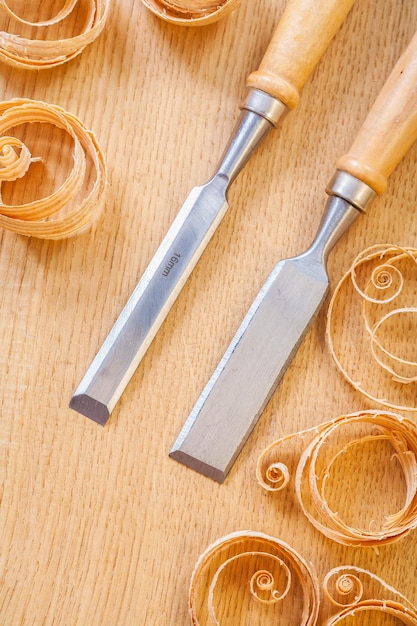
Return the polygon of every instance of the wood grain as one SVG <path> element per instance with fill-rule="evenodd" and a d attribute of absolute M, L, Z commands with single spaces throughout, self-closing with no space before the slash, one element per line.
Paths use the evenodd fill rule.
<path fill-rule="evenodd" d="M 417 531 L 398 543 L 375 550 L 347 548 L 331 543 L 308 524 L 290 491 L 279 498 L 265 494 L 255 483 L 255 460 L 266 445 L 281 435 L 367 407 L 366 401 L 342 379 L 324 344 L 325 309 L 319 316 L 225 484 L 218 485 L 169 459 L 168 451 L 196 399 L 273 264 L 280 258 L 300 252 L 309 244 L 320 219 L 326 197 L 324 190 L 339 157 L 346 152 L 394 63 L 412 37 L 417 18 L 417 3 L 390 0 L 357 2 L 304 88 L 298 107 L 257 152 L 230 190 L 230 209 L 122 397 L 105 429 L 67 408 L 72 393 L 151 258 L 191 186 L 207 180 L 217 163 L 244 97 L 246 76 L 257 68 L 285 5 L 284 0 L 243 0 L 239 9 L 218 23 L 199 29 L 179 27 L 160 21 L 136 0 L 113 0 L 106 28 L 99 39 L 69 64 L 37 73 L 0 67 L 2 100 L 23 96 L 53 102 L 74 113 L 95 133 L 107 159 L 110 179 L 105 213 L 86 233 L 62 242 L 46 242 L 0 232 L 0 623 L 4 626 L 187 625 L 187 591 L 194 563 L 209 543 L 232 531 L 248 528 L 282 538 L 315 564 L 320 577 L 337 564 L 348 563 L 369 568 L 417 604 Z M 391 176 L 386 191 L 337 246 L 328 263 L 334 285 L 358 251 L 379 241 L 414 246 L 417 240 L 415 212 L 417 150 L 415 145 Z M 398 492 L 395 479 L 387 488 L 387 500 Z"/>

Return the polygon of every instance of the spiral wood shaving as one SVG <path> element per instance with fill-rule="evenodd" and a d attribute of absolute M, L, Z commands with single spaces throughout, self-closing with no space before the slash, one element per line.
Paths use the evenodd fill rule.
<path fill-rule="evenodd" d="M 417 427 L 412 422 L 392 413 L 369 411 L 342 416 L 313 428 L 289 435 L 274 442 L 263 451 L 257 462 L 257 480 L 266 491 L 279 491 L 288 486 L 293 475 L 296 496 L 305 515 L 314 526 L 327 537 L 341 544 L 352 546 L 377 546 L 393 542 L 406 535 L 417 526 Z M 371 474 L 370 470 L 376 467 L 381 476 L 385 468 L 381 466 L 381 451 L 385 446 L 388 467 L 387 476 L 391 483 L 395 468 L 404 482 L 403 489 L 399 496 L 404 500 L 398 511 L 380 514 L 378 510 L 385 504 L 378 500 L 372 504 L 371 516 L 359 524 L 351 508 L 356 507 L 360 510 L 370 507 L 372 494 L 366 491 L 366 507 L 349 499 L 351 490 L 360 489 L 360 476 L 356 475 L 352 489 L 346 487 L 341 491 L 349 509 L 347 516 L 351 514 L 355 522 L 345 522 L 339 509 L 343 504 L 340 500 L 334 504 L 335 510 L 329 505 L 328 496 L 336 467 L 342 466 L 338 473 L 347 479 L 350 474 L 346 472 L 346 459 L 357 458 L 361 446 L 367 446 L 366 450 L 369 467 L 365 469 L 363 479 Z M 340 491 L 336 483 L 334 492 Z"/>
<path fill-rule="evenodd" d="M 210 2 L 210 0 L 142 0 L 143 4 L 156 15 L 164 20 L 178 25 L 193 26 L 203 26 L 217 21 L 234 11 L 239 5 L 241 0 L 221 0 L 218 2 Z"/>
<path fill-rule="evenodd" d="M 380 624 L 381 614 L 395 618 L 395 623 L 402 623 L 408 626 L 417 626 L 417 609 L 408 601 L 406 597 L 383 580 L 369 571 L 358 567 L 350 566 L 341 566 L 333 569 L 325 577 L 322 584 L 322 608 L 320 612 L 320 622 L 325 626 L 333 626 L 340 624 L 355 623 L 354 617 L 358 618 L 358 623 L 362 623 L 366 613 L 371 620 L 370 624 Z"/>
<path fill-rule="evenodd" d="M 221 626 L 287 624 L 294 626 L 332 626 L 354 622 L 345 620 L 356 615 L 360 621 L 364 613 L 371 613 L 371 619 L 377 620 L 381 614 L 394 617 L 401 623 L 411 626 L 417 626 L 417 609 L 399 592 L 368 570 L 348 565 L 337 567 L 328 572 L 320 585 L 313 566 L 307 563 L 301 555 L 282 540 L 259 532 L 243 531 L 229 534 L 210 545 L 199 558 L 192 574 L 189 598 L 189 612 L 192 626 Z"/>
<path fill-rule="evenodd" d="M 0 227 L 24 235 L 41 238 L 58 239 L 72 235 L 84 228 L 100 211 L 104 201 L 106 182 L 106 168 L 103 155 L 92 132 L 86 129 L 78 118 L 57 106 L 38 101 L 23 99 L 17 99 L 0 103 Z M 53 125 L 68 134 L 73 142 L 72 169 L 63 184 L 49 196 L 18 205 L 8 205 L 2 200 L 2 185 L 7 181 L 14 181 L 25 176 L 33 162 L 39 161 L 38 157 L 33 157 L 25 144 L 19 139 L 9 135 L 12 130 L 24 125 L 36 123 Z M 87 177 L 92 166 L 94 178 L 87 186 Z"/>
<path fill-rule="evenodd" d="M 27 69 L 35 69 L 50 68 L 69 61 L 81 53 L 84 48 L 95 40 L 103 30 L 108 12 L 108 0 L 67 0 L 55 16 L 47 20 L 37 21 L 29 21 L 15 13 L 9 6 L 6 0 L 0 0 L 0 17 L 6 20 L 0 35 L 0 59 L 11 66 Z M 81 6 L 83 22 L 76 35 L 67 36 L 62 34 L 65 24 Z M 32 39 L 33 28 L 37 32 L 37 36 Z M 22 32 L 28 35 L 22 37 Z"/>
<path fill-rule="evenodd" d="M 279 619 L 290 619 L 301 626 L 312 626 L 316 623 L 319 605 L 319 592 L 318 583 L 314 571 L 295 550 L 282 541 L 259 532 L 245 531 L 229 534 L 211 545 L 200 557 L 195 567 L 192 577 L 189 598 L 190 617 L 193 626 L 234 626 L 241 623 L 266 624 L 281 623 Z"/>
<path fill-rule="evenodd" d="M 338 368 L 349 383 L 364 396 L 380 405 L 399 410 L 417 411 L 417 343 L 415 339 L 417 332 L 417 249 L 386 244 L 379 244 L 360 252 L 335 289 L 329 305 L 327 323 L 327 339 L 330 351 Z"/>

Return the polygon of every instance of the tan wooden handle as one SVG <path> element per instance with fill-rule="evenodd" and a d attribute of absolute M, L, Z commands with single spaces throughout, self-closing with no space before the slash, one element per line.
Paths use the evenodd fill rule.
<path fill-rule="evenodd" d="M 262 90 L 281 101 L 291 109 L 297 105 L 302 87 L 318 62 L 346 16 L 355 0 L 289 0 L 287 5 L 258 70 L 250 74 L 246 82 L 249 87 Z"/>
<path fill-rule="evenodd" d="M 417 32 L 411 42 L 398 61 L 381 91 L 348 153 L 337 162 L 337 169 L 347 172 L 369 185 L 379 195 L 385 190 L 389 176 L 417 138 Z"/>

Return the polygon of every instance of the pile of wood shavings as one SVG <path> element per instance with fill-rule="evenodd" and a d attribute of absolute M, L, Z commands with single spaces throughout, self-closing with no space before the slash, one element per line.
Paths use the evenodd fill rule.
<path fill-rule="evenodd" d="M 60 239 L 78 233 L 100 212 L 104 202 L 106 183 L 106 168 L 103 155 L 94 136 L 81 122 L 78 118 L 57 106 L 27 99 L 17 99 L 0 103 L 0 227 L 23 235 L 51 239 Z M 40 157 L 32 155 L 24 140 L 10 134 L 23 129 L 32 130 L 37 125 L 59 128 L 72 144 L 72 165 L 65 180 L 50 194 L 45 197 L 15 204 L 6 202 L 4 198 L 6 185 L 12 185 L 29 174 L 33 164 L 42 161 Z"/>
<path fill-rule="evenodd" d="M 358 255 L 335 289 L 329 305 L 327 323 L 327 339 L 330 351 L 338 368 L 349 383 L 364 396 L 380 405 L 399 410 L 417 411 L 417 343 L 415 339 L 417 332 L 417 249 L 386 244 L 379 244 L 365 250 Z"/>
<path fill-rule="evenodd" d="M 143 4 L 156 15 L 164 20 L 178 25 L 193 26 L 201 26 L 210 24 L 219 20 L 225 17 L 237 8 L 240 4 L 240 0 L 223 0 L 219 2 L 210 2 L 210 0 L 142 0 Z"/>
<path fill-rule="evenodd" d="M 283 437 L 269 445 L 259 457 L 257 465 L 257 480 L 266 491 L 280 491 L 286 487 L 294 476 L 294 489 L 301 508 L 308 520 L 323 534 L 332 540 L 344 545 L 352 546 L 373 547 L 395 542 L 417 527 L 417 426 L 412 422 L 392 413 L 369 411 L 342 416 L 313 428 Z M 394 471 L 401 474 L 403 489 L 398 491 L 398 503 L 386 502 L 380 497 L 376 485 L 384 492 L 384 480 L 391 481 Z M 366 459 L 366 467 L 357 470 L 356 466 L 362 459 Z M 336 484 L 344 479 L 344 488 L 341 493 Z M 366 500 L 368 510 L 363 512 L 362 503 Z M 397 504 L 400 508 L 394 512 L 390 509 Z M 360 476 L 364 483 L 362 494 Z M 381 512 L 383 505 L 390 508 Z M 347 484 L 350 476 L 352 485 Z M 294 451 L 297 445 L 301 450 Z"/>
<path fill-rule="evenodd" d="M 289 623 L 299 626 L 314 626 L 319 623 L 323 626 L 342 624 L 354 616 L 360 619 L 367 613 L 373 620 L 382 615 L 393 618 L 408 626 L 417 626 L 417 609 L 399 592 L 373 573 L 365 569 L 348 565 L 339 566 L 329 571 L 320 585 L 314 569 L 296 550 L 280 539 L 253 531 L 242 531 L 229 534 L 210 545 L 198 559 L 192 576 L 189 597 L 189 614 L 193 626 L 234 626 L 238 624 L 268 624 Z"/>
<path fill-rule="evenodd" d="M 44 20 L 26 19 L 12 10 L 6 0 L 0 0 L 0 59 L 11 66 L 27 69 L 38 69 L 51 68 L 69 61 L 81 53 L 84 48 L 95 40 L 103 30 L 106 21 L 108 10 L 108 0 L 86 0 L 82 2 L 78 0 L 66 0 L 63 7 L 52 17 Z M 83 24 L 76 34 L 68 34 L 81 18 Z M 39 7 L 34 5 L 35 10 L 39 13 Z M 33 29 L 38 34 L 33 38 Z M 30 8 L 25 6 L 24 14 Z"/>

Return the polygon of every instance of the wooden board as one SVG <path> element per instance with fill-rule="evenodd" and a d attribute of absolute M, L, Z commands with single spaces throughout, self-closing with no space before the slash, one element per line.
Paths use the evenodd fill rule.
<path fill-rule="evenodd" d="M 300 104 L 258 151 L 231 188 L 229 211 L 104 428 L 70 410 L 67 402 L 160 242 L 192 185 L 205 182 L 213 171 L 235 122 L 249 72 L 256 68 L 285 5 L 284 0 L 243 0 L 240 9 L 216 24 L 199 29 L 176 27 L 158 19 L 136 0 L 114 0 L 105 29 L 100 38 L 69 64 L 39 73 L 0 67 L 1 98 L 27 97 L 54 103 L 78 115 L 95 134 L 106 156 L 109 172 L 108 198 L 103 216 L 84 234 L 60 243 L 29 239 L 4 231 L 0 235 L 0 623 L 4 626 L 186 625 L 187 621 L 187 591 L 195 561 L 209 543 L 230 532 L 248 528 L 275 536 L 291 544 L 314 564 L 320 577 L 338 564 L 349 563 L 372 570 L 417 604 L 417 531 L 395 544 L 375 550 L 342 547 L 325 538 L 308 523 L 290 490 L 279 496 L 269 496 L 255 483 L 255 466 L 258 455 L 273 439 L 346 413 L 373 407 L 343 380 L 329 355 L 324 338 L 326 310 L 320 314 L 226 482 L 221 486 L 169 459 L 168 452 L 182 424 L 269 271 L 280 258 L 300 252 L 311 242 L 326 200 L 324 191 L 337 159 L 348 147 L 395 61 L 412 36 L 417 19 L 417 3 L 392 0 L 358 2 L 305 87 Z M 417 149 L 415 145 L 390 179 L 388 190 L 336 246 L 328 265 L 334 285 L 360 250 L 377 242 L 417 246 L 417 223 L 415 215 Z M 399 489 L 397 474 L 387 486 L 386 499 L 394 498 Z"/>

